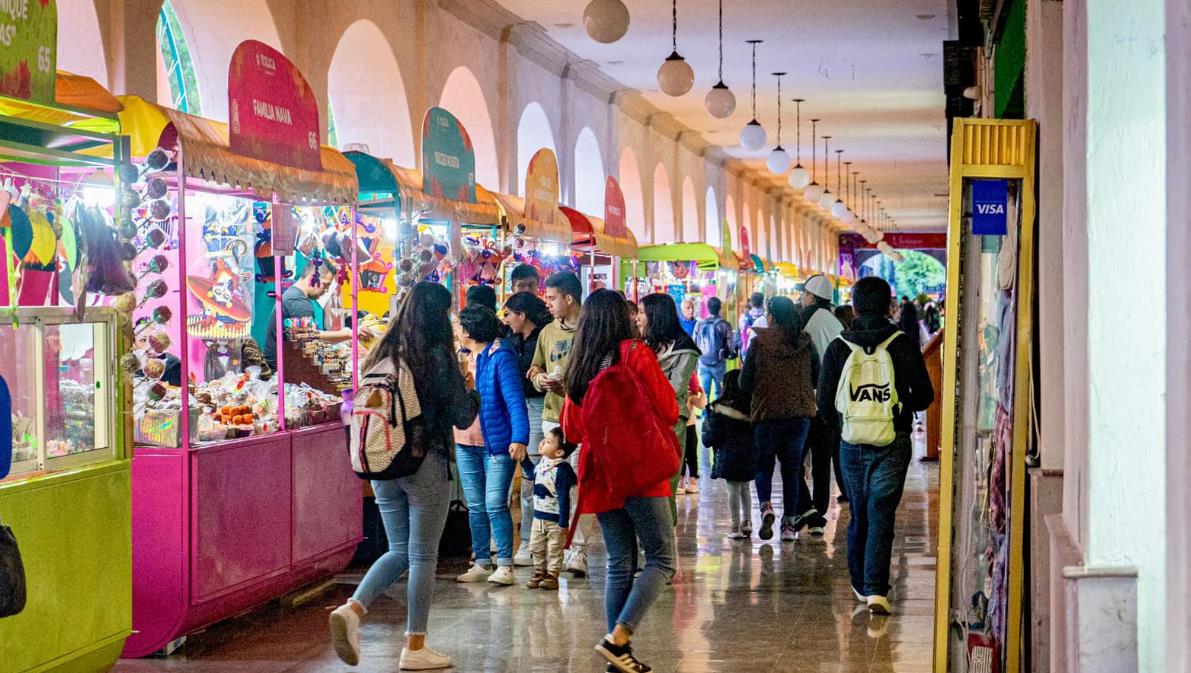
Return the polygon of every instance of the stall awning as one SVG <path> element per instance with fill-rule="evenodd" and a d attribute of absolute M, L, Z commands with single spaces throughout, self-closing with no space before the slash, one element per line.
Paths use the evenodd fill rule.
<path fill-rule="evenodd" d="M 751 254 L 750 256 L 754 270 L 758 273 L 765 273 L 771 269 L 771 265 L 767 264 L 761 257 L 755 254 Z"/>
<path fill-rule="evenodd" d="M 496 192 L 491 193 L 502 209 L 510 227 L 514 229 L 519 225 L 524 225 L 524 236 L 549 241 L 569 246 L 571 241 L 571 228 L 569 220 L 558 208 L 553 211 L 552 221 L 547 222 L 525 218 L 525 202 L 523 198 Z"/>
<path fill-rule="evenodd" d="M 22 99 L 0 96 L 0 156 L 9 159 L 40 163 L 51 162 L 60 166 L 75 165 L 111 165 L 114 138 L 120 131 L 120 122 L 117 115 L 121 108 L 120 102 L 93 79 L 60 71 L 56 75 L 55 106 L 43 105 Z"/>
<path fill-rule="evenodd" d="M 654 261 L 694 261 L 700 269 L 711 270 L 722 268 L 733 270 L 739 270 L 739 265 L 735 259 L 725 258 L 719 250 L 705 243 L 669 243 L 660 245 L 644 246 L 639 249 L 637 257 L 641 262 Z"/>
<path fill-rule="evenodd" d="M 446 220 L 459 223 L 495 225 L 500 223 L 500 213 L 496 200 L 489 191 L 477 184 L 476 189 L 477 202 L 473 203 L 453 200 L 435 196 L 423 191 L 423 177 L 420 170 L 397 166 L 387 160 L 397 180 L 400 193 L 402 211 L 413 214 L 422 213 L 423 217 Z"/>
<path fill-rule="evenodd" d="M 638 248 L 637 241 L 631 232 L 627 232 L 627 236 L 623 237 L 615 236 L 607 233 L 604 226 L 604 221 L 599 218 L 588 216 L 574 209 L 564 206 L 559 206 L 560 211 L 566 216 L 570 223 L 572 232 L 572 246 L 585 249 L 594 247 L 595 251 L 612 256 L 630 259 L 636 257 Z"/>
<path fill-rule="evenodd" d="M 133 157 L 143 157 L 161 145 L 182 147 L 186 175 L 207 181 L 227 185 L 247 192 L 260 199 L 269 200 L 275 195 L 281 202 L 293 204 L 314 203 L 352 203 L 356 200 L 358 189 L 354 165 L 336 149 L 326 146 L 321 147 L 322 171 L 305 170 L 235 154 L 230 150 L 227 125 L 156 105 L 135 96 L 125 96 L 120 99 L 124 106 L 120 116 L 122 131 L 131 137 L 131 149 Z"/>
<path fill-rule="evenodd" d="M 797 267 L 793 264 L 789 262 L 776 262 L 775 267 L 781 275 L 787 278 L 794 279 L 799 278 L 799 272 Z"/>

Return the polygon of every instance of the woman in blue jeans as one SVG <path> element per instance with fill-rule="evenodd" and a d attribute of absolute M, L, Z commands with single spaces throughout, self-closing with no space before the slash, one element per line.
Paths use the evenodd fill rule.
<path fill-rule="evenodd" d="M 516 352 L 509 340 L 498 340 L 502 323 L 488 306 L 468 306 L 459 315 L 459 337 L 463 347 L 476 355 L 476 384 L 481 400 L 480 418 L 484 447 L 458 445 L 456 456 L 461 482 L 467 502 L 475 562 L 467 572 L 457 578 L 461 582 L 483 582 L 507 586 L 514 584 L 513 563 L 513 524 L 508 505 L 509 493 L 515 471 L 526 456 L 530 428 Z M 488 570 L 489 541 L 495 541 L 497 552 L 497 568 L 495 572 Z"/>
<path fill-rule="evenodd" d="M 784 512 L 781 527 L 781 541 L 786 542 L 796 541 L 798 514 L 795 510 L 803 482 L 804 445 L 810 421 L 816 412 L 816 386 L 820 361 L 809 336 L 804 332 L 799 312 L 791 299 L 782 296 L 769 299 L 765 318 L 769 327 L 756 329 L 740 377 L 741 389 L 751 395 L 751 407 L 758 458 L 758 471 L 755 481 L 762 522 L 758 537 L 764 540 L 772 539 L 775 510 L 772 503 L 772 475 L 776 459 L 781 461 Z"/>
<path fill-rule="evenodd" d="M 674 527 L 670 511 L 670 475 L 633 493 L 618 495 L 603 487 L 617 477 L 601 467 L 615 461 L 617 449 L 642 437 L 623 436 L 625 425 L 589 409 L 597 428 L 584 424 L 583 407 L 590 383 L 603 371 L 616 364 L 623 364 L 636 375 L 649 401 L 653 403 L 664 433 L 677 422 L 679 412 L 676 396 L 653 351 L 641 340 L 632 338 L 627 302 L 615 292 L 603 289 L 593 292 L 583 306 L 565 378 L 566 396 L 562 417 L 566 440 L 578 444 L 591 437 L 580 459 L 578 513 L 596 512 L 608 552 L 605 603 L 608 633 L 595 647 L 613 669 L 626 673 L 646 673 L 652 669 L 634 657 L 631 641 L 647 611 L 675 573 Z M 636 578 L 638 541 L 647 559 L 640 576 Z M 633 464 L 625 464 L 623 470 L 635 469 Z"/>
<path fill-rule="evenodd" d="M 423 281 L 415 286 L 404 300 L 382 339 L 363 366 L 365 372 L 386 359 L 405 361 L 412 372 L 425 428 L 425 459 L 415 474 L 399 479 L 371 482 L 389 543 L 389 550 L 373 563 L 350 600 L 330 615 L 330 633 L 337 655 L 348 665 L 357 665 L 360 657 L 360 621 L 374 600 L 408 571 L 406 643 L 398 661 L 401 670 L 431 670 L 451 667 L 452 659 L 425 646 L 436 569 L 438 548 L 449 506 L 448 456 L 452 426 L 463 429 L 472 423 L 479 409 L 479 398 L 458 370 L 452 352 L 452 332 L 448 316 L 453 298 L 444 286 Z"/>

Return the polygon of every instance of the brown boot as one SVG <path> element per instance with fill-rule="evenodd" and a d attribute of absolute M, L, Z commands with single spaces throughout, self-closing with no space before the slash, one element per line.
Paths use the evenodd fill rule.
<path fill-rule="evenodd" d="M 558 590 L 559 588 L 558 576 L 553 574 L 547 574 L 539 583 L 539 588 L 546 590 Z"/>
<path fill-rule="evenodd" d="M 547 577 L 542 571 L 535 571 L 534 575 L 531 578 L 525 585 L 527 589 L 536 589 L 540 587 L 547 578 Z"/>

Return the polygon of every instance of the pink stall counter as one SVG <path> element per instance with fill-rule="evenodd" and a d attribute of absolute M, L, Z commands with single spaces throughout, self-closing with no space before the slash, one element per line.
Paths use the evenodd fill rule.
<path fill-rule="evenodd" d="M 334 330 L 331 323 L 356 308 L 354 273 L 358 267 L 354 207 L 358 187 L 353 165 L 338 151 L 312 143 L 306 131 L 291 139 L 297 163 L 287 152 L 251 153 L 259 143 L 240 137 L 252 128 L 242 113 L 239 129 L 164 108 L 134 97 L 124 97 L 120 122 L 138 166 L 143 202 L 135 211 L 139 254 L 134 263 L 140 300 L 133 313 L 137 341 L 133 353 L 120 364 L 133 378 L 133 415 L 136 441 L 132 461 L 132 628 L 123 655 L 136 658 L 171 649 L 186 635 L 341 572 L 362 539 L 362 483 L 350 469 L 338 404 L 353 385 L 359 354 L 356 328 Z M 288 321 L 281 296 L 301 282 L 313 309 L 319 294 L 314 278 L 332 299 L 336 282 L 352 283 L 349 307 L 319 304 L 317 318 Z M 292 70 L 283 56 L 265 45 L 249 41 L 236 48 L 228 88 L 234 110 L 239 79 L 261 62 Z M 279 80 L 303 90 L 289 93 L 285 106 L 315 106 L 307 86 L 296 70 Z M 286 143 L 285 128 L 267 137 L 269 143 Z M 268 60 L 252 57 L 268 49 Z"/>

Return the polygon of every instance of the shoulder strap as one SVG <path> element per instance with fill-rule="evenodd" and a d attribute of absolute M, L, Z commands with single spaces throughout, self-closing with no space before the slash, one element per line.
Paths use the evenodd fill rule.
<path fill-rule="evenodd" d="M 901 330 L 896 331 L 879 345 L 878 348 L 887 350 L 889 345 L 900 335 L 904 334 Z"/>

